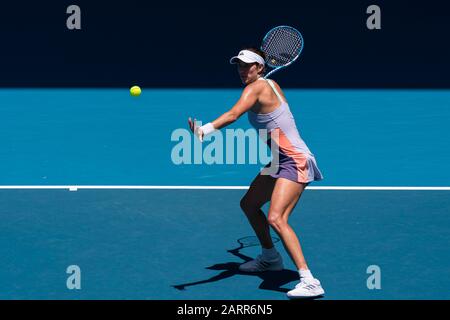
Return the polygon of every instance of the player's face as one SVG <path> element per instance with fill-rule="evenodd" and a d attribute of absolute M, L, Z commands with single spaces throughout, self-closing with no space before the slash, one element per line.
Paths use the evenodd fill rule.
<path fill-rule="evenodd" d="M 238 71 L 242 82 L 246 85 L 254 81 L 259 77 L 258 72 L 258 64 L 256 63 L 245 63 L 241 61 L 237 62 L 238 67 Z"/>

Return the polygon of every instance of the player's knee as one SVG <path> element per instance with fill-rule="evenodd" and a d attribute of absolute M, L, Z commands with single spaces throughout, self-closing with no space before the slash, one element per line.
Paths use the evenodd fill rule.
<path fill-rule="evenodd" d="M 250 215 L 258 211 L 259 209 L 257 204 L 249 198 L 245 196 L 241 199 L 240 204 L 240 206 L 243 211 L 246 215 Z"/>
<path fill-rule="evenodd" d="M 268 219 L 268 223 L 276 230 L 278 230 L 284 227 L 287 223 L 282 217 L 282 214 L 278 212 L 274 211 L 273 211 L 269 213 Z"/>

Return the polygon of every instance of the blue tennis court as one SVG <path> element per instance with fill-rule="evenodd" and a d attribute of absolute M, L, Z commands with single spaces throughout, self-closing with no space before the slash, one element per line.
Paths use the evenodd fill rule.
<path fill-rule="evenodd" d="M 201 90 L 145 89 L 139 98 L 130 97 L 127 89 L 0 89 L 0 164 L 0 258 L 0 299 L 286 299 L 285 292 L 296 284 L 298 274 L 283 249 L 286 270 L 257 274 L 242 274 L 237 269 L 239 264 L 259 253 L 260 247 L 245 248 L 235 255 L 228 250 L 238 247 L 237 239 L 254 234 L 239 206 L 239 202 L 253 178 L 260 170 L 262 164 L 174 164 L 172 154 L 174 146 L 173 131 L 186 128 L 189 115 L 209 121 L 228 108 L 239 98 L 240 90 L 210 89 Z M 325 178 L 322 182 L 312 184 L 304 193 L 290 220 L 300 238 L 310 267 L 321 281 L 326 292 L 324 299 L 449 299 L 450 276 L 450 196 L 450 130 L 450 90 L 298 90 L 285 90 L 302 136 L 315 155 Z M 77 265 L 81 271 L 81 290 L 68 290 L 66 267 Z M 369 289 L 367 268 L 376 265 L 381 269 L 381 289 Z M 249 125 L 245 116 L 229 127 L 248 129 Z"/>

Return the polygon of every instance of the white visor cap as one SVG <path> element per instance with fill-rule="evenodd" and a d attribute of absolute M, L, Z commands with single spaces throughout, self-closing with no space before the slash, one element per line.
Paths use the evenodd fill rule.
<path fill-rule="evenodd" d="M 236 64 L 238 59 L 246 63 L 258 63 L 265 66 L 265 62 L 263 58 L 259 55 L 249 50 L 241 50 L 238 55 L 231 58 L 230 61 L 231 64 Z"/>

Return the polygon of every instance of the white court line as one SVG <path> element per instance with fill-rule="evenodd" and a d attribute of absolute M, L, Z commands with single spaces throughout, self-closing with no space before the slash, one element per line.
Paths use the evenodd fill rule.
<path fill-rule="evenodd" d="M 71 191 L 76 191 L 80 189 L 145 189 L 168 190 L 245 190 L 249 188 L 248 186 L 155 186 L 133 185 L 118 185 L 114 186 L 110 185 L 2 185 L 0 189 L 67 189 Z M 400 186 L 325 186 L 308 186 L 307 190 L 375 190 L 398 191 L 450 191 L 450 187 L 430 187 L 418 186 L 416 187 Z"/>

